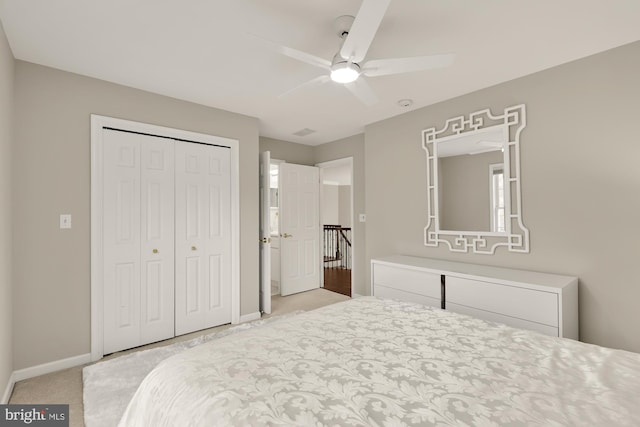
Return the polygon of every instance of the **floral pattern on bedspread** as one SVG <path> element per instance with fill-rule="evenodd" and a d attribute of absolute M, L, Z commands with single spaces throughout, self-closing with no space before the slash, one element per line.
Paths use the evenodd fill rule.
<path fill-rule="evenodd" d="M 196 425 L 254 426 L 267 425 L 325 426 L 423 426 L 432 425 L 487 426 L 525 425 L 556 426 L 578 425 L 607 426 L 640 425 L 640 355 L 542 335 L 415 304 L 365 297 L 307 312 L 281 322 L 256 328 L 193 348 L 163 362 L 144 380 L 122 418 L 120 426 L 167 426 Z"/>

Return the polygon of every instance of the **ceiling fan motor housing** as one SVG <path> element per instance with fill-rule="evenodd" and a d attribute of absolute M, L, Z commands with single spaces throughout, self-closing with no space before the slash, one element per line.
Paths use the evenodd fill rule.
<path fill-rule="evenodd" d="M 356 80 L 361 75 L 361 70 L 359 64 L 353 62 L 341 55 L 340 50 L 332 57 L 331 70 L 331 78 L 334 82 L 341 83 L 350 83 Z M 336 33 L 342 40 L 342 44 L 348 35 L 355 18 L 350 15 L 342 15 L 334 20 L 334 29 Z"/>
<path fill-rule="evenodd" d="M 334 82 L 341 83 L 350 83 L 358 79 L 361 73 L 360 65 L 343 58 L 338 51 L 334 56 L 332 60 L 330 77 Z"/>

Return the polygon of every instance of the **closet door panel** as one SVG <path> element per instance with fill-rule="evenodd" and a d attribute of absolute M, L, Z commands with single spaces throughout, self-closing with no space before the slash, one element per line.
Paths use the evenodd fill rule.
<path fill-rule="evenodd" d="M 140 345 L 140 250 L 141 244 L 140 231 L 140 143 L 138 135 L 104 130 L 103 168 L 104 178 L 104 199 L 103 226 L 104 258 L 104 310 L 103 314 L 104 330 L 104 353 L 106 354 Z"/>
<path fill-rule="evenodd" d="M 185 261 L 186 266 L 184 279 L 185 287 L 184 293 L 186 305 L 186 315 L 191 317 L 189 319 L 196 319 L 197 315 L 202 312 L 200 292 L 201 288 L 200 281 L 201 272 L 200 261 L 200 256 L 186 256 Z M 202 315 L 197 320 L 202 321 Z"/>
<path fill-rule="evenodd" d="M 203 289 L 202 282 L 205 271 L 202 266 L 202 251 L 204 240 L 202 229 L 203 189 L 200 182 L 203 169 L 203 160 L 193 148 L 199 145 L 177 142 L 175 146 L 176 160 L 176 173 L 175 184 L 176 198 L 175 213 L 176 217 L 175 256 L 176 279 L 175 296 L 175 333 L 179 335 L 201 329 L 205 322 L 205 312 L 203 304 Z"/>
<path fill-rule="evenodd" d="M 174 171 L 174 141 L 163 138 L 141 135 L 141 211 L 142 225 L 141 248 L 141 345 L 173 337 L 174 333 Z"/>
<path fill-rule="evenodd" d="M 224 289 L 222 275 L 223 271 L 222 264 L 222 257 L 219 255 L 209 255 L 209 310 L 219 309 L 222 306 Z"/>
<path fill-rule="evenodd" d="M 176 153 L 176 334 L 182 334 L 230 322 L 231 313 L 230 274 L 230 253 L 231 249 L 230 222 L 230 154 L 228 149 L 200 144 L 193 144 L 176 142 Z"/>
<path fill-rule="evenodd" d="M 205 178 L 205 183 L 207 190 L 207 208 L 204 213 L 206 220 L 208 269 L 207 276 L 208 283 L 207 298 L 208 303 L 207 318 L 207 327 L 231 322 L 231 268 L 230 270 L 231 260 L 230 181 L 230 150 L 222 147 L 206 147 L 207 171 Z"/>

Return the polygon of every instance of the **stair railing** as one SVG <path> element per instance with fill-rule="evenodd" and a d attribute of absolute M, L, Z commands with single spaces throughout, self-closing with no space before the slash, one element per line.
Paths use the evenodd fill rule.
<path fill-rule="evenodd" d="M 338 268 L 351 269 L 352 262 L 351 257 L 351 228 L 338 225 L 324 225 L 324 256 L 325 268 Z"/>

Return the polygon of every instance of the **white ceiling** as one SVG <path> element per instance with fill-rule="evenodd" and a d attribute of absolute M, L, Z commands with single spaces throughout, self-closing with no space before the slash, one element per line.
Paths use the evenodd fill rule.
<path fill-rule="evenodd" d="M 300 89 L 281 99 L 277 96 L 323 73 L 322 69 L 280 55 L 269 49 L 254 35 L 331 60 L 340 45 L 332 28 L 333 19 L 342 14 L 357 14 L 361 0 L 134 0 L 0 0 L 0 18 L 16 58 L 259 118 L 261 136 L 314 145 L 331 141 L 362 132 L 366 124 L 551 67 L 640 39 L 640 0 L 396 0 L 392 2 L 367 55 L 367 59 L 375 59 L 449 53 L 457 54 L 455 64 L 450 68 L 367 79 L 381 102 L 367 108 L 342 87 L 334 83 Z M 396 102 L 404 97 L 414 99 L 414 105 L 404 110 Z M 292 135 L 304 127 L 318 131 L 303 138 Z"/>

